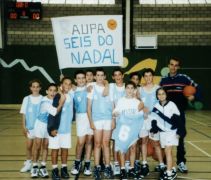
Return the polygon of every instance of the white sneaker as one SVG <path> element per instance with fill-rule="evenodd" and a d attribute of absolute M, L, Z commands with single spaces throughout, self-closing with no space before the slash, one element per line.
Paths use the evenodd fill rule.
<path fill-rule="evenodd" d="M 23 173 L 30 171 L 32 166 L 32 162 L 27 160 L 24 162 L 24 166 L 21 168 L 20 172 Z"/>
<path fill-rule="evenodd" d="M 128 161 L 129 162 L 125 162 L 125 169 L 128 174 L 130 167 L 130 162 Z"/>
<path fill-rule="evenodd" d="M 182 173 L 188 173 L 188 171 L 187 167 L 184 162 L 182 162 L 178 164 L 178 170 Z"/>
<path fill-rule="evenodd" d="M 34 166 L 31 170 L 31 177 L 34 178 L 38 178 L 39 171 L 38 166 Z"/>
<path fill-rule="evenodd" d="M 80 161 L 76 161 L 76 159 L 71 170 L 71 174 L 74 175 L 75 175 L 79 174 L 81 167 L 81 162 Z"/>
<path fill-rule="evenodd" d="M 84 167 L 84 175 L 89 176 L 92 174 L 91 169 L 91 163 L 89 162 L 85 162 Z"/>
<path fill-rule="evenodd" d="M 119 175 L 120 175 L 120 168 L 119 164 L 114 164 L 113 167 L 113 172 L 114 176 Z"/>
<path fill-rule="evenodd" d="M 39 170 L 39 174 L 38 172 L 39 176 L 41 176 L 43 178 L 48 178 L 49 176 L 48 172 L 45 166 L 41 166 Z"/>

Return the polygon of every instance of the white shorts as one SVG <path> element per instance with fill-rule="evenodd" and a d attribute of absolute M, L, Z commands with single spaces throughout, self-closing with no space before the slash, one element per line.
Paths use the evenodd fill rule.
<path fill-rule="evenodd" d="M 111 130 L 112 120 L 97 120 L 99 121 L 94 121 L 94 123 L 96 130 Z"/>
<path fill-rule="evenodd" d="M 153 134 L 149 133 L 149 138 L 153 140 L 154 141 L 159 141 L 160 139 L 160 132 L 159 132 L 155 134 Z"/>
<path fill-rule="evenodd" d="M 38 120 L 36 120 L 34 128 L 35 133 L 35 137 L 38 138 L 48 138 L 49 137 L 47 129 L 47 124 Z"/>
<path fill-rule="evenodd" d="M 33 128 L 32 130 L 28 130 L 27 137 L 27 138 L 31 140 L 35 139 L 35 132 Z"/>
<path fill-rule="evenodd" d="M 89 119 L 88 118 L 87 113 L 79 113 L 81 114 L 76 114 L 76 124 L 77 136 L 81 137 L 82 136 L 89 135 L 93 135 L 93 131 L 90 127 Z"/>
<path fill-rule="evenodd" d="M 71 148 L 71 134 L 67 133 L 69 134 L 57 134 L 57 136 L 53 137 L 49 136 L 49 144 L 48 148 L 51 149 L 58 149 L 62 148 L 67 149 Z"/>
<path fill-rule="evenodd" d="M 160 143 L 162 148 L 165 148 L 167 146 L 178 146 L 178 144 L 179 140 L 175 131 L 171 131 L 167 132 L 160 132 Z"/>

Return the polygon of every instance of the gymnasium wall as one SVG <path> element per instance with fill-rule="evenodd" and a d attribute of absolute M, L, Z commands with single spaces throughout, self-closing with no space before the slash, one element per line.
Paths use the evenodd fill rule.
<path fill-rule="evenodd" d="M 137 0 L 134 1 L 133 21 L 131 22 L 132 28 L 132 47 L 130 52 L 124 52 L 124 56 L 128 59 L 128 64 L 124 69 L 126 73 L 138 63 L 148 58 L 155 59 L 156 63 L 155 71 L 157 76 L 161 76 L 160 70 L 167 65 L 168 59 L 172 56 L 176 56 L 182 59 L 182 68 L 181 72 L 190 75 L 195 81 L 201 85 L 203 94 L 203 103 L 205 109 L 211 109 L 211 104 L 209 103 L 211 99 L 211 87 L 208 82 L 208 78 L 211 72 L 211 12 L 211 5 L 176 5 L 178 6 L 166 5 L 152 6 L 146 5 L 140 6 Z M 60 72 L 58 66 L 57 58 L 50 19 L 52 17 L 79 15 L 86 15 L 123 14 L 122 5 L 122 1 L 118 0 L 115 5 L 43 5 L 43 17 L 41 21 L 19 20 L 7 20 L 6 25 L 6 31 L 7 45 L 4 50 L 0 55 L 1 59 L 7 64 L 0 65 L 0 104 L 13 104 L 21 103 L 22 99 L 28 93 L 28 83 L 32 78 L 40 78 L 43 84 L 42 94 L 46 86 L 52 80 L 58 83 Z M 138 50 L 134 49 L 134 38 L 136 34 L 158 34 L 158 49 L 152 50 Z M 76 69 L 64 69 L 63 74 L 72 76 Z M 111 72 L 113 68 L 105 68 L 108 73 L 108 78 L 111 79 Z M 143 69 L 139 68 L 141 74 Z M 124 79 L 128 79 L 127 74 Z"/>

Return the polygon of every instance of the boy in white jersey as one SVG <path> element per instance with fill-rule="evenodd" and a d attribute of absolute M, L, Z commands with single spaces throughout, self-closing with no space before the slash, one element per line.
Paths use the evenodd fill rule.
<path fill-rule="evenodd" d="M 83 70 L 79 70 L 75 72 L 75 81 L 77 85 L 77 86 L 74 92 L 74 105 L 76 113 L 76 126 L 77 136 L 76 155 L 76 159 L 73 166 L 71 173 L 76 176 L 79 172 L 81 167 L 81 157 L 84 145 L 85 145 L 86 157 L 85 163 L 84 166 L 84 175 L 91 175 L 91 165 L 90 161 L 92 149 L 93 139 L 93 131 L 90 127 L 89 118 L 88 120 L 87 111 L 87 91 L 86 84 L 85 73 Z"/>
<path fill-rule="evenodd" d="M 49 149 L 51 149 L 51 153 L 52 169 L 53 167 L 52 174 L 52 179 L 56 179 L 56 180 L 60 179 L 59 171 L 58 166 L 58 154 L 60 149 L 61 151 L 61 161 L 62 165 L 61 172 L 61 178 L 68 179 L 69 175 L 67 169 L 67 167 L 68 149 L 71 148 L 71 129 L 73 114 L 73 93 L 71 90 L 71 79 L 68 77 L 64 77 L 61 82 L 61 87 L 60 85 L 61 91 L 61 95 L 62 93 L 65 97 L 65 102 L 63 106 L 62 107 L 60 120 L 58 128 L 51 131 L 51 135 L 49 138 Z"/>
<path fill-rule="evenodd" d="M 50 83 L 47 88 L 46 92 L 47 96 L 43 97 L 40 105 L 39 113 L 36 120 L 34 128 L 35 134 L 35 147 L 33 157 L 33 168 L 31 172 L 31 176 L 32 178 L 36 178 L 39 176 L 46 178 L 49 176 L 46 168 L 46 164 L 48 153 L 48 136 L 47 127 L 48 115 L 50 114 L 54 116 L 60 111 L 62 106 L 64 102 L 61 101 L 60 106 L 58 106 L 58 108 L 53 107 L 52 105 L 53 99 L 57 92 L 57 85 L 53 83 Z M 40 168 L 38 168 L 38 162 L 40 154 L 41 149 L 42 147 L 42 160 Z"/>
<path fill-rule="evenodd" d="M 125 86 L 126 95 L 123 97 L 119 99 L 113 112 L 113 114 L 116 118 L 116 132 L 114 136 L 115 142 L 115 150 L 120 152 L 120 156 L 121 172 L 120 179 L 127 179 L 127 174 L 125 168 L 125 155 L 128 150 L 130 151 L 130 166 L 128 174 L 129 178 L 138 179 L 139 177 L 139 173 L 135 171 L 134 167 L 136 151 L 136 143 L 138 139 L 138 135 L 142 126 L 144 120 L 143 117 L 143 106 L 142 102 L 135 97 L 134 98 L 134 93 L 136 86 L 132 81 L 129 81 Z"/>
<path fill-rule="evenodd" d="M 26 172 L 31 170 L 32 162 L 31 163 L 33 146 L 35 136 L 34 133 L 34 127 L 35 121 L 39 112 L 40 104 L 42 97 L 39 93 L 41 89 L 41 82 L 38 80 L 36 79 L 29 82 L 29 88 L 31 92 L 31 94 L 25 97 L 24 97 L 20 112 L 23 116 L 22 117 L 22 123 L 23 133 L 26 138 L 27 138 L 26 143 L 26 156 L 27 160 L 24 163 L 24 165 L 20 172 Z"/>
<path fill-rule="evenodd" d="M 153 83 L 154 71 L 150 68 L 148 68 L 144 70 L 143 75 L 142 75 L 145 81 L 145 84 L 141 85 L 139 93 L 140 93 L 140 97 L 142 100 L 144 104 L 144 117 L 145 117 L 143 129 L 140 132 L 140 136 L 142 140 L 141 148 L 142 150 L 142 156 L 141 175 L 142 177 L 146 176 L 149 172 L 149 167 L 147 163 L 147 145 L 149 138 L 152 140 L 158 160 L 160 164 L 156 167 L 156 171 L 159 171 L 164 169 L 165 167 L 163 161 L 161 149 L 159 141 L 159 134 L 154 134 L 153 137 L 150 134 L 149 130 L 151 126 L 150 114 L 153 108 L 153 107 L 157 101 L 156 95 L 156 91 L 159 87 L 159 86 Z"/>
<path fill-rule="evenodd" d="M 102 95 L 104 88 L 105 90 L 104 81 L 106 77 L 103 68 L 97 68 L 96 70 L 95 77 L 96 83 L 93 87 L 92 91 L 88 94 L 88 105 L 87 110 L 91 128 L 94 130 L 94 162 L 95 166 L 93 171 L 95 179 L 99 179 L 101 178 L 100 173 L 100 166 L 99 164 L 101 151 L 101 147 L 103 147 L 104 158 L 105 164 L 104 176 L 107 178 L 111 178 L 112 176 L 112 170 L 110 164 L 110 144 L 111 132 L 114 127 L 114 125 L 112 119 L 112 109 L 113 109 L 111 100 L 110 100 L 109 96 L 104 96 Z"/>

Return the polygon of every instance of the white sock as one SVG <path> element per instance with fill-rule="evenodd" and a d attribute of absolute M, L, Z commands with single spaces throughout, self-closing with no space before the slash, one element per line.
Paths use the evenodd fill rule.
<path fill-rule="evenodd" d="M 62 164 L 62 167 L 67 167 L 67 164 Z"/>
<path fill-rule="evenodd" d="M 36 163 L 33 163 L 33 168 L 34 166 L 38 166 L 38 165 L 37 161 Z"/>
<path fill-rule="evenodd" d="M 143 166 L 144 165 L 147 164 L 147 161 L 142 161 Z"/>
<path fill-rule="evenodd" d="M 168 176 L 172 175 L 172 171 L 170 170 L 171 171 L 168 170 L 166 171 Z"/>
<path fill-rule="evenodd" d="M 46 162 L 42 161 L 41 164 L 41 166 L 46 166 Z"/>
<path fill-rule="evenodd" d="M 58 168 L 58 167 L 57 163 L 56 165 L 52 165 L 53 170 L 54 169 Z"/>

